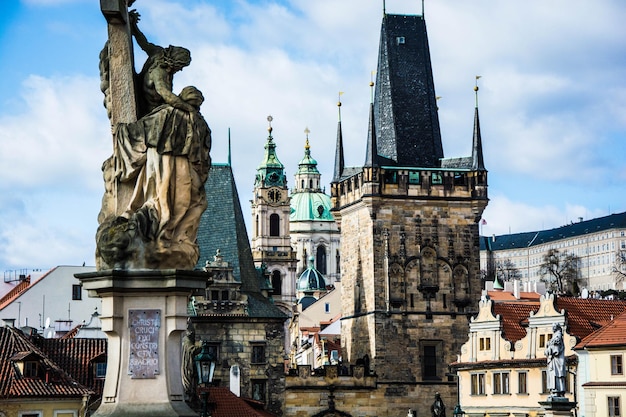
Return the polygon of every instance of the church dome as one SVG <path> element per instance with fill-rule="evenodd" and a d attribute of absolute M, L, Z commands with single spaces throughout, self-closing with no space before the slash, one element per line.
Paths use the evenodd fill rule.
<path fill-rule="evenodd" d="M 334 221 L 334 218 L 330 211 L 331 207 L 331 201 L 329 196 L 321 192 L 300 192 L 291 194 L 291 208 L 290 221 Z"/>
<path fill-rule="evenodd" d="M 297 282 L 297 290 L 308 293 L 318 291 L 326 291 L 326 284 L 325 280 L 323 276 L 314 266 L 314 257 L 310 257 L 309 260 L 307 269 L 301 274 Z"/>

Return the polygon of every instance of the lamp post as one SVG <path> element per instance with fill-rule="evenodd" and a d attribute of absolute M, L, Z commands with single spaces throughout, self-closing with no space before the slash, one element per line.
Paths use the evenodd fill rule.
<path fill-rule="evenodd" d="M 211 353 L 209 353 L 209 346 L 207 341 L 203 341 L 201 351 L 194 359 L 198 376 L 200 386 L 197 388 L 202 398 L 203 408 L 202 417 L 209 417 L 210 415 L 207 409 L 208 398 L 209 392 L 209 388 L 213 380 L 214 372 L 216 364 L 215 363 L 215 359 Z"/>
<path fill-rule="evenodd" d="M 461 407 L 460 400 L 460 376 L 458 375 L 458 371 L 454 372 L 456 373 L 452 373 L 450 372 L 445 374 L 450 378 L 455 378 L 457 387 L 457 403 L 454 408 L 453 411 L 453 417 L 463 417 L 465 414 Z"/>

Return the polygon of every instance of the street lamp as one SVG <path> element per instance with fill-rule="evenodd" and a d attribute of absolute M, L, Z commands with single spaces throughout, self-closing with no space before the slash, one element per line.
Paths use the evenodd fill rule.
<path fill-rule="evenodd" d="M 203 405 L 202 417 L 209 417 L 210 415 L 207 410 L 209 387 L 213 380 L 214 372 L 216 364 L 214 356 L 209 351 L 209 346 L 207 341 L 203 341 L 201 351 L 194 359 L 198 375 L 199 383 L 203 386 L 198 388 L 199 393 L 201 394 Z"/>
<path fill-rule="evenodd" d="M 454 408 L 453 413 L 453 417 L 462 417 L 466 414 L 465 413 L 462 409 L 460 403 L 460 376 L 458 375 L 458 371 L 454 373 L 446 373 L 446 375 L 450 378 L 454 378 L 456 379 L 457 391 L 457 403 Z"/>

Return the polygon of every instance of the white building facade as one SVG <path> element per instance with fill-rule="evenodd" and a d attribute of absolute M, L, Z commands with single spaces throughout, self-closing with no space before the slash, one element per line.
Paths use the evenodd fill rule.
<path fill-rule="evenodd" d="M 485 271 L 497 263 L 509 259 L 520 272 L 522 284 L 527 291 L 533 288 L 534 283 L 541 281 L 540 269 L 545 254 L 551 249 L 556 249 L 561 253 L 572 253 L 581 259 L 580 270 L 583 281 L 582 286 L 590 291 L 626 290 L 625 282 L 613 272 L 619 252 L 626 251 L 626 212 L 585 221 L 580 220 L 576 223 L 549 230 L 487 237 L 481 237 L 481 269 Z"/>

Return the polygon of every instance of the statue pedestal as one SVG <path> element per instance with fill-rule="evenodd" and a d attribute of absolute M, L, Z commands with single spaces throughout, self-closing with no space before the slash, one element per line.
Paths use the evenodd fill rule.
<path fill-rule="evenodd" d="M 198 416 L 185 404 L 181 375 L 181 337 L 187 326 L 187 297 L 195 290 L 205 290 L 209 275 L 203 271 L 157 270 L 106 270 L 92 273 L 75 274 L 91 297 L 100 297 L 102 302 L 101 328 L 108 336 L 108 356 L 106 377 L 101 404 L 93 416 L 102 417 L 106 416 L 117 417 L 140 416 L 161 417 Z"/>
<path fill-rule="evenodd" d="M 547 417 L 563 417 L 567 416 L 570 417 L 573 416 L 571 410 L 575 408 L 577 403 L 569 401 L 569 399 L 565 397 L 556 397 L 550 396 L 547 401 L 538 402 L 545 411 L 544 416 Z"/>

